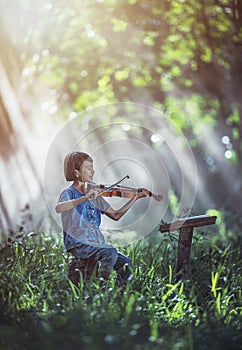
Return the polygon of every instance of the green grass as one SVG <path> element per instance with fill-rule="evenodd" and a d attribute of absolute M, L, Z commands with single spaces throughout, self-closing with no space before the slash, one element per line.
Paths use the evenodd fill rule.
<path fill-rule="evenodd" d="M 66 278 L 70 257 L 63 250 L 62 242 L 44 234 L 26 239 L 21 243 L 14 243 L 0 251 L 0 298 L 1 315 L 0 326 L 0 349 L 10 350 L 27 349 L 69 349 L 73 348 L 93 350 L 106 349 L 167 349 L 171 350 L 182 349 L 239 349 L 242 343 L 241 328 L 241 260 L 240 239 L 207 241 L 203 232 L 194 236 L 189 271 L 184 281 L 175 283 L 175 271 L 177 240 L 177 235 L 164 235 L 158 234 L 122 250 L 131 257 L 134 263 L 134 276 L 125 292 L 115 287 L 115 276 L 112 275 L 104 291 L 98 279 L 86 284 L 82 280 L 77 288 Z"/>

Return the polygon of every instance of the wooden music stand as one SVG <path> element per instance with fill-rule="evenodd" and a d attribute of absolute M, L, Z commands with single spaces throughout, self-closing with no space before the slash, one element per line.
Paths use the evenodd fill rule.
<path fill-rule="evenodd" d="M 162 224 L 159 229 L 160 232 L 174 232 L 179 230 L 178 251 L 177 259 L 176 276 L 176 281 L 181 280 L 183 275 L 187 272 L 189 261 L 193 232 L 194 227 L 205 226 L 215 224 L 217 217 L 215 216 L 203 215 L 199 215 L 201 216 L 197 216 L 182 218 L 176 221 L 168 224 Z"/>

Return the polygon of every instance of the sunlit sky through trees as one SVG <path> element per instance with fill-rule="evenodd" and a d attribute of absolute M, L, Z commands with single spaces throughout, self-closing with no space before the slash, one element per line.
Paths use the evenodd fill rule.
<path fill-rule="evenodd" d="M 62 189 L 66 186 L 62 170 L 64 155 L 73 150 L 81 150 L 92 154 L 96 168 L 95 182 L 109 183 L 129 173 L 131 179 L 124 184 L 129 186 L 146 187 L 155 192 L 164 194 L 164 200 L 159 204 L 146 199 L 136 207 L 119 226 L 113 226 L 104 220 L 103 225 L 110 230 L 144 231 L 141 236 L 146 235 L 158 225 L 161 220 L 172 220 L 176 215 L 189 214 L 201 215 L 211 210 L 223 211 L 228 209 L 237 221 L 241 222 L 241 212 L 237 205 L 242 196 L 241 164 L 242 38 L 242 7 L 240 1 L 211 0 L 207 1 L 129 0 L 90 1 L 0 0 L 1 18 L 0 22 L 1 48 L 0 54 L 1 182 L 1 231 L 27 224 L 33 229 L 40 228 L 60 232 L 59 219 L 54 212 L 54 206 Z M 177 213 L 170 210 L 170 199 L 177 196 Z M 146 227 L 142 228 L 146 214 L 150 219 Z M 25 210 L 26 203 L 31 207 Z M 117 198 L 112 203 L 116 206 Z"/>

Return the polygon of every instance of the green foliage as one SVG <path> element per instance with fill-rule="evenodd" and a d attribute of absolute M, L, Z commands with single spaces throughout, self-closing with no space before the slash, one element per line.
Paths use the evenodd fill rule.
<path fill-rule="evenodd" d="M 19 53 L 19 61 L 22 71 L 22 80 L 29 86 L 38 78 L 54 91 L 59 109 L 58 114 L 66 116 L 70 110 L 80 113 L 89 107 L 123 101 L 132 101 L 156 106 L 168 113 L 181 129 L 186 132 L 191 140 L 191 145 L 195 147 L 204 140 L 204 134 L 199 131 L 204 127 L 216 127 L 231 138 L 230 149 L 226 157 L 233 165 L 240 166 L 241 156 L 241 56 L 241 33 L 242 13 L 239 1 L 207 1 L 153 0 L 148 2 L 138 1 L 90 1 L 36 0 L 34 4 L 31 0 L 13 0 L 7 5 L 0 4 L 4 19 L 15 16 L 19 21 L 12 21 L 9 29 L 14 34 L 10 37 Z M 111 120 L 106 115 L 105 122 Z"/>
<path fill-rule="evenodd" d="M 50 6 L 48 2 L 37 3 L 36 11 L 40 29 L 33 32 L 31 40 L 33 53 L 24 56 L 24 64 L 30 66 L 30 74 L 37 75 L 58 92 L 59 104 L 65 108 L 66 100 L 74 111 L 81 112 L 91 105 L 101 105 L 121 101 L 131 101 L 153 104 L 164 110 L 179 127 L 190 136 L 192 146 L 202 143 L 207 130 L 200 132 L 207 127 L 212 128 L 218 125 L 223 129 L 223 124 L 227 123 L 228 134 L 233 138 L 233 150 L 226 154 L 233 165 L 238 165 L 241 155 L 240 135 L 241 131 L 241 99 L 237 91 L 241 90 L 237 77 L 241 64 L 238 43 L 242 41 L 238 24 L 242 17 L 240 6 L 235 3 L 226 4 L 211 0 L 206 2 L 188 1 L 161 1 L 154 0 L 145 4 L 136 1 L 98 2 L 94 5 L 87 1 L 77 2 L 73 0 L 64 5 L 61 0 L 55 2 Z M 51 25 L 52 35 L 42 39 L 43 35 Z M 238 119 L 234 122 L 234 110 L 237 110 Z M 148 100 L 142 99 L 145 94 Z M 20 28 L 25 29 L 26 23 Z"/>
<path fill-rule="evenodd" d="M 218 246 L 207 244 L 198 236 L 193 245 L 193 256 L 191 260 L 191 267 L 186 280 L 176 283 L 174 261 L 176 252 L 174 242 L 168 234 L 162 237 L 157 232 L 156 242 L 151 238 L 128 247 L 123 252 L 131 256 L 134 262 L 134 272 L 133 279 L 124 291 L 115 286 L 115 277 L 113 273 L 104 290 L 101 281 L 93 279 L 89 284 L 81 279 L 78 287 L 66 278 L 66 273 L 70 259 L 63 251 L 62 244 L 43 234 L 20 243 L 15 243 L 1 251 L 1 272 L 0 287 L 2 316 L 0 326 L 0 348 L 11 349 L 33 348 L 38 349 L 68 349 L 74 346 L 86 349 L 111 349 L 115 347 L 128 350 L 132 346 L 136 349 L 179 349 L 205 349 L 213 345 L 214 349 L 236 348 L 241 340 L 241 287 L 240 274 L 241 253 L 236 244 L 229 245 L 224 241 Z"/>

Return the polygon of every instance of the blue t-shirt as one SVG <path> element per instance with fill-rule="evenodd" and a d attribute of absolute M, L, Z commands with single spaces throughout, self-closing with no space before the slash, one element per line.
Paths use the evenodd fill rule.
<path fill-rule="evenodd" d="M 80 245 L 80 243 L 97 247 L 102 247 L 106 246 L 104 237 L 100 230 L 101 218 L 101 214 L 105 212 L 110 206 L 104 199 L 101 195 L 94 200 L 90 201 L 85 201 L 76 206 L 70 210 L 62 213 L 61 214 L 64 238 L 64 244 L 67 250 L 70 250 Z M 59 200 L 61 202 L 79 198 L 85 195 L 80 192 L 74 187 L 70 186 L 61 193 Z"/>

